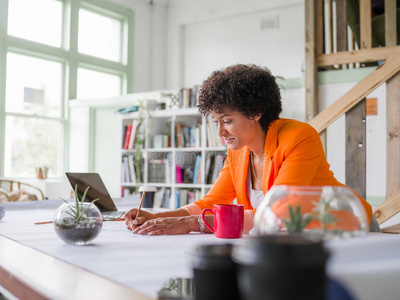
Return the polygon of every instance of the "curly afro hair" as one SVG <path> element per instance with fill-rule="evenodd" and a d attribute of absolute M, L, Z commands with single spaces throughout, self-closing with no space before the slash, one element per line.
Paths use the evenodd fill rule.
<path fill-rule="evenodd" d="M 247 117 L 251 119 L 261 114 L 260 123 L 263 129 L 267 131 L 270 124 L 279 118 L 282 108 L 280 91 L 274 76 L 267 70 L 255 65 L 249 65 L 240 64 L 231 66 L 225 69 L 215 71 L 204 81 L 199 94 L 199 111 L 202 115 L 207 116 L 214 110 L 220 113 L 226 108 L 243 113 Z"/>

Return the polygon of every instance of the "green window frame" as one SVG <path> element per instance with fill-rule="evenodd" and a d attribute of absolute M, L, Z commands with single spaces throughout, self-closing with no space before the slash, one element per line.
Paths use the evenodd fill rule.
<path fill-rule="evenodd" d="M 63 164 L 62 168 L 63 174 L 68 165 L 69 149 L 68 101 L 77 98 L 77 71 L 80 67 L 114 75 L 121 78 L 121 94 L 133 92 L 132 82 L 133 72 L 133 12 L 108 1 L 100 0 L 55 0 L 61 2 L 63 9 L 62 32 L 62 40 L 61 47 L 55 47 L 7 35 L 8 11 L 8 2 L 13 0 L 0 1 L 0 177 L 4 177 L 5 143 L 5 131 L 6 117 L 15 114 L 5 111 L 6 101 L 6 67 L 7 53 L 11 52 L 57 62 L 61 62 L 63 66 L 63 89 L 61 116 L 53 119 L 63 123 Z M 112 61 L 84 54 L 78 52 L 78 32 L 79 12 L 80 8 L 120 21 L 121 25 L 120 61 Z M 32 115 L 18 114 L 18 117 L 32 118 Z M 39 115 L 34 118 L 41 118 Z"/>

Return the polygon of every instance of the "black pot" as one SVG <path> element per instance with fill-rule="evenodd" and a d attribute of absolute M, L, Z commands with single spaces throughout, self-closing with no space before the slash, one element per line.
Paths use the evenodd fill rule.
<path fill-rule="evenodd" d="M 247 300 L 251 300 L 266 299 L 270 300 L 279 299 L 305 299 L 309 300 L 318 299 L 324 299 L 326 278 L 325 273 L 325 266 L 329 255 L 324 248 L 321 240 L 315 240 L 300 236 L 293 236 L 274 235 L 270 236 L 263 236 L 248 238 L 243 244 L 236 247 L 232 254 L 233 260 L 237 262 L 238 266 L 238 278 L 239 288 L 242 299 Z"/>
<path fill-rule="evenodd" d="M 228 244 L 221 245 L 204 245 L 197 248 L 193 261 L 193 265 L 195 289 L 195 294 L 196 300 L 221 300 L 225 299 L 234 300 L 239 300 L 239 293 L 237 283 L 237 266 L 231 257 L 232 245 Z"/>

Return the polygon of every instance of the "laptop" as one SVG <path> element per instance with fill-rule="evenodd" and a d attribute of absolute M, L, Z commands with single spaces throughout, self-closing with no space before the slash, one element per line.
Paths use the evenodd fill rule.
<path fill-rule="evenodd" d="M 78 173 L 66 172 L 66 175 L 74 191 L 77 184 L 77 191 L 79 199 L 82 197 L 87 187 L 90 186 L 85 198 L 84 202 L 90 202 L 98 198 L 100 199 L 94 203 L 99 209 L 104 219 L 108 219 L 118 217 L 123 214 L 123 211 L 118 211 L 116 206 L 114 202 L 108 192 L 99 174 L 97 173 Z"/>

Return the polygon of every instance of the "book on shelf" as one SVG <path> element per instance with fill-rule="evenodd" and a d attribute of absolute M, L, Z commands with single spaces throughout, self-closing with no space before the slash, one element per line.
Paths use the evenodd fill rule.
<path fill-rule="evenodd" d="M 184 188 L 176 190 L 175 195 L 176 203 L 175 201 L 173 209 L 174 208 L 179 208 L 186 205 L 193 203 L 198 200 L 201 199 L 201 190 L 199 189 L 182 189 Z"/>
<path fill-rule="evenodd" d="M 201 147 L 201 130 L 200 126 L 195 126 L 194 128 L 194 132 L 193 137 L 194 135 L 194 141 L 192 141 L 192 146 L 197 147 Z"/>
<path fill-rule="evenodd" d="M 183 172 L 183 183 L 193 184 L 194 168 L 194 164 L 187 164 L 183 169 L 182 174 Z"/>
<path fill-rule="evenodd" d="M 148 182 L 153 183 L 165 183 L 166 179 L 165 175 L 166 175 L 165 169 L 166 165 L 166 161 L 162 159 L 159 160 L 153 159 L 149 161 L 148 176 Z"/>
<path fill-rule="evenodd" d="M 124 172 L 123 175 L 124 176 L 122 181 L 126 183 L 130 183 L 131 182 L 130 175 L 129 171 L 128 158 L 127 156 L 123 156 L 123 168 Z"/>
<path fill-rule="evenodd" d="M 215 154 L 208 154 L 208 155 L 206 163 L 206 171 L 205 169 L 206 176 L 206 184 L 211 184 L 212 182 L 213 174 L 214 170 L 215 158 Z"/>
<path fill-rule="evenodd" d="M 163 187 L 158 190 L 157 191 L 155 196 L 154 203 L 153 207 L 156 208 L 160 208 L 162 204 L 163 197 L 165 189 L 165 187 Z"/>
<path fill-rule="evenodd" d="M 182 143 L 182 134 L 181 130 L 182 124 L 178 124 L 180 123 L 176 124 L 176 145 L 179 149 L 180 148 L 183 146 Z"/>
<path fill-rule="evenodd" d="M 180 166 L 178 165 L 176 165 L 176 183 L 183 183 L 182 170 Z"/>
<path fill-rule="evenodd" d="M 200 135 L 201 131 L 200 125 L 189 126 L 179 123 L 176 126 L 175 137 L 176 145 L 178 148 L 187 147 L 200 147 L 201 145 L 201 139 Z"/>
<path fill-rule="evenodd" d="M 165 159 L 165 183 L 172 183 L 172 169 L 171 154 L 167 154 L 166 158 Z"/>
<path fill-rule="evenodd" d="M 168 137 L 167 135 L 157 134 L 153 136 L 153 148 L 167 148 L 168 146 Z"/>
<path fill-rule="evenodd" d="M 125 141 L 126 137 L 127 125 L 125 125 L 123 126 L 122 135 L 122 142 L 121 149 L 124 149 Z"/>
<path fill-rule="evenodd" d="M 194 169 L 193 184 L 197 184 L 201 182 L 201 155 L 197 155 L 196 158 L 195 167 Z"/>
<path fill-rule="evenodd" d="M 139 124 L 139 121 L 137 119 L 133 119 L 132 124 L 130 136 L 129 140 L 128 149 L 132 150 L 134 147 L 136 134 L 137 128 Z"/>
<path fill-rule="evenodd" d="M 214 141 L 215 139 L 213 135 L 212 124 L 213 121 L 212 120 L 210 116 L 207 120 L 206 126 L 207 130 L 207 143 L 208 147 L 215 147 L 215 143 Z"/>
<path fill-rule="evenodd" d="M 191 96 L 191 102 L 190 100 L 191 105 L 189 106 L 193 107 L 197 107 L 198 103 L 199 93 L 200 87 L 199 85 L 195 85 L 194 87 L 193 85 Z"/>
<path fill-rule="evenodd" d="M 127 154 L 129 155 L 124 155 L 122 159 L 121 174 L 121 181 L 127 183 L 131 183 L 136 184 L 137 182 L 135 169 L 134 162 L 134 155 L 132 154 Z"/>
<path fill-rule="evenodd" d="M 182 88 L 179 93 L 179 107 L 182 108 L 187 108 L 196 107 L 198 103 L 199 93 L 200 87 L 199 85 L 195 85 L 191 88 Z"/>
<path fill-rule="evenodd" d="M 188 204 L 188 190 L 186 189 L 181 189 L 179 192 L 180 196 L 180 200 L 179 207 L 180 207 L 184 206 Z"/>
<path fill-rule="evenodd" d="M 129 143 L 132 130 L 132 124 L 128 124 L 127 127 L 125 137 L 123 149 L 129 149 Z"/>
<path fill-rule="evenodd" d="M 171 191 L 171 189 L 169 188 L 161 188 L 160 190 L 161 196 L 160 194 L 161 200 L 160 207 L 164 208 L 173 208 L 171 207 L 170 207 Z"/>
<path fill-rule="evenodd" d="M 129 154 L 128 157 L 128 165 L 130 177 L 130 182 L 134 184 L 136 184 L 137 183 L 136 178 L 134 162 L 133 154 Z"/>
<path fill-rule="evenodd" d="M 219 175 L 219 173 L 223 167 L 226 157 L 227 156 L 223 154 L 219 154 L 217 155 L 216 155 L 214 163 L 214 168 L 211 183 L 214 183 L 218 177 Z"/>
<path fill-rule="evenodd" d="M 191 147 L 190 140 L 190 131 L 188 126 L 184 126 L 182 127 L 183 137 L 183 141 L 182 141 L 184 146 L 187 147 Z"/>
<path fill-rule="evenodd" d="M 175 193 L 175 200 L 174 207 L 172 208 L 176 209 L 181 207 L 180 198 L 180 194 L 179 190 L 176 190 Z"/>

